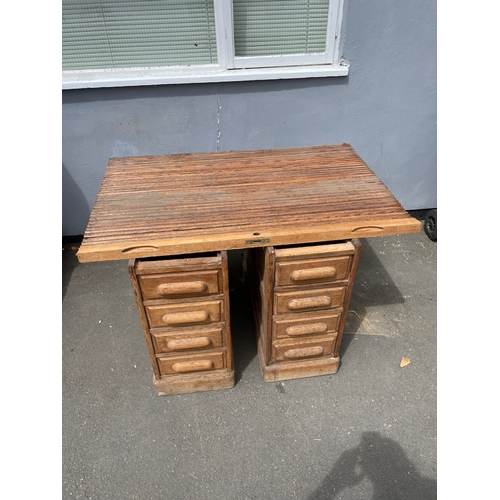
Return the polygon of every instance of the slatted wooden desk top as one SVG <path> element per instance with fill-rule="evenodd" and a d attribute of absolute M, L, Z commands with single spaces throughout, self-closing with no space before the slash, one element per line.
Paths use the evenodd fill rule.
<path fill-rule="evenodd" d="M 391 193 L 348 144 L 284 149 L 116 158 L 110 159 L 78 255 L 80 262 L 85 262 L 149 257 L 263 246 L 319 242 L 418 232 L 421 227 L 420 222 L 409 215 Z"/>

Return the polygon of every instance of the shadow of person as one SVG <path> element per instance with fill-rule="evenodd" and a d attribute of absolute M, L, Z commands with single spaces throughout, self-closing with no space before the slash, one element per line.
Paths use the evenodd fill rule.
<path fill-rule="evenodd" d="M 370 500 L 431 500 L 437 498 L 437 481 L 420 475 L 399 444 L 392 440 L 383 436 L 376 432 L 367 432 L 362 434 L 361 443 L 355 448 L 344 451 L 318 489 L 307 500 L 331 500 L 339 498 L 342 491 L 356 486 L 366 479 L 371 482 L 373 494 Z"/>

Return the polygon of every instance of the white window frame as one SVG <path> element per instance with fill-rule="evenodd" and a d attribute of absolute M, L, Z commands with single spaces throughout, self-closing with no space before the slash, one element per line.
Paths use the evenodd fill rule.
<path fill-rule="evenodd" d="M 84 70 L 63 71 L 62 80 L 62 89 L 71 89 L 154 85 L 263 80 L 340 76 L 348 76 L 349 64 L 340 58 L 340 30 L 344 0 L 330 0 L 326 47 L 326 53 L 251 57 L 236 57 L 234 53 L 232 9 L 232 0 L 214 0 L 218 64 L 180 66 Z"/>

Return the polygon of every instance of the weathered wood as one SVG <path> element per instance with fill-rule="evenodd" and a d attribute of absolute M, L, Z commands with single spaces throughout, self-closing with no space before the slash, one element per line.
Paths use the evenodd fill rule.
<path fill-rule="evenodd" d="M 204 391 L 230 389 L 235 385 L 235 372 L 214 371 L 212 372 L 201 372 L 187 373 L 179 375 L 171 375 L 165 378 L 159 379 L 153 376 L 153 385 L 158 396 L 162 396 L 191 393 Z"/>
<path fill-rule="evenodd" d="M 204 352 L 158 357 L 158 362 L 162 378 L 169 375 L 174 374 L 186 373 L 203 371 L 220 370 L 224 369 L 225 365 L 225 350 L 212 350 Z"/>
<path fill-rule="evenodd" d="M 233 373 L 233 386 L 235 382 L 234 375 L 234 362 L 232 346 L 231 328 L 230 307 L 229 296 L 230 298 L 229 279 L 229 269 L 228 256 L 226 251 L 220 251 L 221 258 L 222 274 L 222 288 L 224 300 L 222 305 L 223 309 L 223 315 L 225 323 L 225 335 L 226 357 L 226 365 L 227 371 Z"/>
<path fill-rule="evenodd" d="M 188 328 L 175 331 L 171 329 L 151 329 L 151 335 L 154 342 L 156 353 L 169 353 L 175 351 L 211 347 L 209 348 L 224 347 L 223 330 L 223 326 L 212 325 L 205 329 L 198 328 L 194 330 Z"/>
<path fill-rule="evenodd" d="M 416 232 L 421 228 L 420 222 L 410 216 L 385 186 L 347 143 L 338 145 L 269 150 L 185 154 L 120 158 L 110 159 L 77 256 L 81 262 L 135 258 L 265 246 L 328 241 Z"/>
<path fill-rule="evenodd" d="M 263 378 L 265 382 L 273 382 L 293 379 L 335 374 L 338 370 L 340 363 L 340 357 L 328 357 L 311 360 L 298 361 L 273 365 L 269 366 L 265 364 L 262 350 L 259 345 L 258 354 Z"/>
<path fill-rule="evenodd" d="M 136 273 L 136 263 L 135 259 L 130 259 L 128 263 L 128 270 L 132 285 L 141 322 L 143 333 L 146 343 L 151 363 L 152 369 L 154 374 L 154 378 L 160 379 L 160 372 L 156 358 L 154 342 L 149 333 L 149 324 L 146 312 L 143 305 L 143 299 L 141 290 Z"/>
<path fill-rule="evenodd" d="M 172 303 L 157 305 L 147 305 L 145 306 L 149 321 L 152 328 L 166 326 L 179 326 L 219 322 L 223 320 L 221 311 L 222 309 L 222 301 L 218 300 L 203 302 L 186 302 Z"/>
<path fill-rule="evenodd" d="M 312 335 L 316 335 L 330 333 L 336 333 L 338 330 L 339 321 L 341 310 L 324 311 L 301 314 L 298 318 L 295 314 L 276 317 L 273 320 L 272 332 L 273 334 L 273 340 L 293 338 L 297 336 Z"/>
<path fill-rule="evenodd" d="M 345 287 L 335 287 L 336 288 L 306 290 L 304 291 L 280 292 L 275 292 L 274 297 L 274 314 L 329 308 L 337 308 L 341 306 L 344 298 Z"/>

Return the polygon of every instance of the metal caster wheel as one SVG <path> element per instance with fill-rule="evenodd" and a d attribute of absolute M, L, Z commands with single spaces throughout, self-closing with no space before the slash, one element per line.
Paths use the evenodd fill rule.
<path fill-rule="evenodd" d="M 437 241 L 437 209 L 431 209 L 426 214 L 423 227 L 425 232 L 429 239 L 433 241 Z"/>

